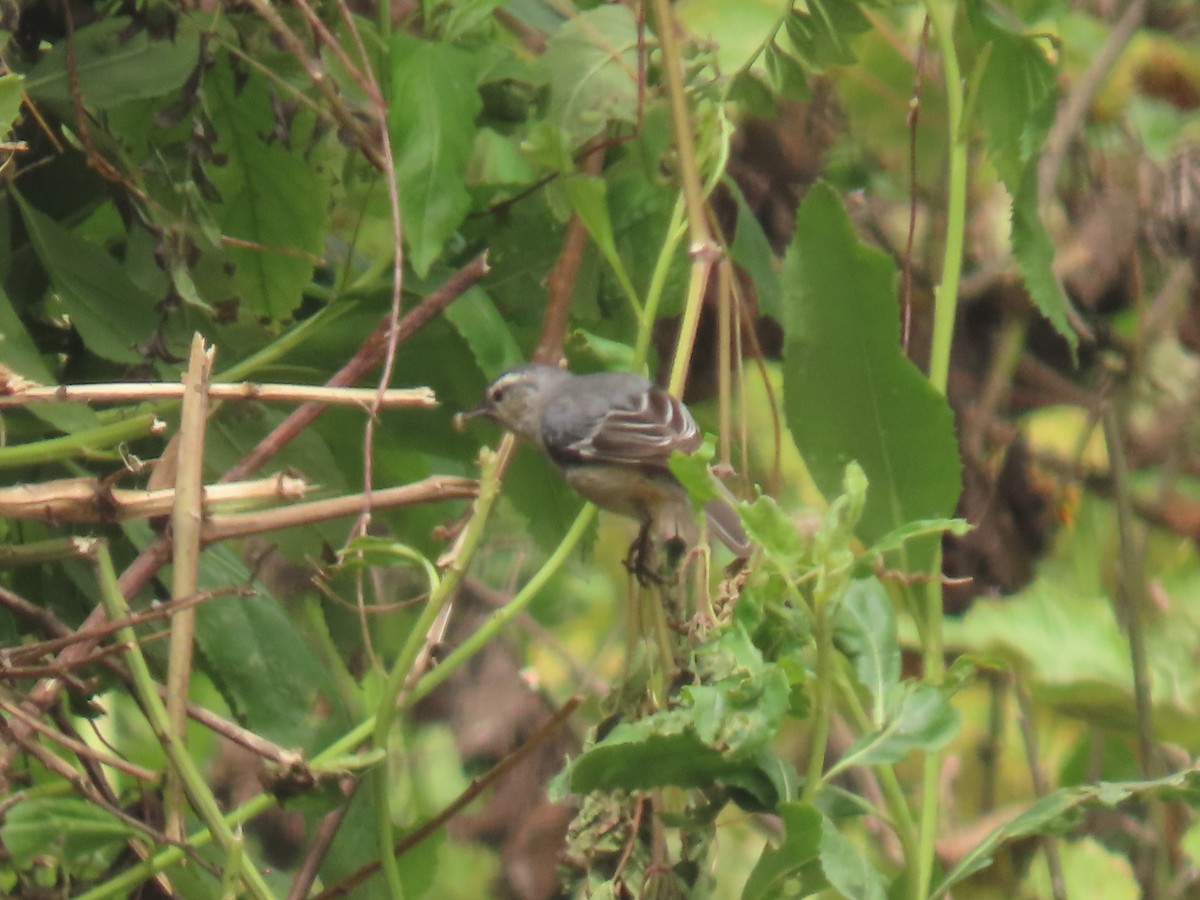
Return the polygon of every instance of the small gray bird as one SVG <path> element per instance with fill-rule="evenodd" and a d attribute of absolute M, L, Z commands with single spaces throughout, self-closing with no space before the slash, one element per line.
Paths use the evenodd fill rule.
<path fill-rule="evenodd" d="M 548 457 L 577 492 L 601 508 L 638 520 L 642 528 L 626 563 L 641 576 L 648 574 L 645 567 L 651 534 L 692 543 L 698 531 L 688 494 L 667 466 L 672 452 L 695 453 L 703 439 L 690 412 L 681 401 L 637 374 L 612 372 L 578 375 L 548 365 L 531 364 L 509 371 L 491 382 L 481 403 L 464 417 L 486 417 L 531 442 Z M 713 499 L 704 507 L 711 531 L 740 559 L 749 556 L 751 545 L 733 508 L 722 499 Z"/>

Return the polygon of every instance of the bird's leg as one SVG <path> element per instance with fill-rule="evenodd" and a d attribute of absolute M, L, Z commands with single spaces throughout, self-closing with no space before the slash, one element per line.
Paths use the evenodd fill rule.
<path fill-rule="evenodd" d="M 628 572 L 638 579 L 639 583 L 644 587 L 653 584 L 663 584 L 663 579 L 651 567 L 653 560 L 653 546 L 650 534 L 650 523 L 646 522 L 641 525 L 638 535 L 631 544 L 623 563 Z"/>

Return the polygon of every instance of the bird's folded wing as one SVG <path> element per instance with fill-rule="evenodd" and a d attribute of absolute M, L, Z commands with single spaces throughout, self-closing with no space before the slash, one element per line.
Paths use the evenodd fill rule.
<path fill-rule="evenodd" d="M 590 433 L 571 444 L 570 448 L 579 458 L 625 464 L 665 466 L 672 452 L 692 453 L 700 447 L 702 438 L 696 423 L 686 408 L 679 400 L 656 386 L 631 398 L 628 405 L 615 406 L 597 420 Z"/>

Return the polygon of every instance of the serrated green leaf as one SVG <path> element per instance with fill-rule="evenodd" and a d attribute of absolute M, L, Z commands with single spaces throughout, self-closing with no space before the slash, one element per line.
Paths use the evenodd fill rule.
<path fill-rule="evenodd" d="M 1010 188 L 1020 182 L 1027 162 L 1041 150 L 1046 124 L 1041 113 L 1047 100 L 1055 95 L 1055 72 L 1044 51 L 1045 42 L 1001 28 L 986 13 L 981 3 L 971 2 L 966 4 L 972 37 L 979 50 L 977 56 L 987 60 L 978 79 L 978 93 L 974 111 L 978 116 L 990 156 L 1003 180 Z"/>
<path fill-rule="evenodd" d="M 131 835 L 139 833 L 98 806 L 76 798 L 34 798 L 18 802 L 6 811 L 3 825 L 0 829 L 0 838 L 16 869 L 28 869 L 39 855 L 60 851 L 68 862 L 104 847 L 117 851 Z"/>
<path fill-rule="evenodd" d="M 779 805 L 777 812 L 784 826 L 784 837 L 777 847 L 769 845 L 764 848 L 742 891 L 742 900 L 768 900 L 781 896 L 786 883 L 797 875 L 803 866 L 818 858 L 821 846 L 824 818 L 812 805 L 792 802 Z"/>
<path fill-rule="evenodd" d="M 85 108 L 93 113 L 99 113 L 126 102 L 167 96 L 177 92 L 199 63 L 200 32 L 184 17 L 172 37 L 155 38 L 127 17 L 110 17 L 77 29 L 71 39 L 57 42 L 27 74 L 24 89 L 34 100 L 72 103 L 72 78 L 76 80 Z"/>
<path fill-rule="evenodd" d="M 888 721 L 879 731 L 862 736 L 853 744 L 831 769 L 831 773 L 856 765 L 870 766 L 898 762 L 914 749 L 937 750 L 950 741 L 958 730 L 958 715 L 939 689 L 929 684 L 905 683 L 898 700 L 890 697 L 887 711 Z"/>
<path fill-rule="evenodd" d="M 148 343 L 157 323 L 156 300 L 143 292 L 127 278 L 119 263 L 100 247 L 82 238 L 32 207 L 14 189 L 10 192 L 16 200 L 34 248 L 72 321 L 90 351 L 103 358 L 117 362 L 134 363 L 143 359 L 137 348 Z"/>
<path fill-rule="evenodd" d="M 629 8 L 621 5 L 603 5 L 583 12 L 568 21 L 549 41 L 540 62 L 551 89 L 546 119 L 567 134 L 572 146 L 578 146 L 603 131 L 610 121 L 635 122 L 637 114 L 638 33 L 633 14 Z"/>
<path fill-rule="evenodd" d="M 1013 254 L 1031 299 L 1040 312 L 1066 341 L 1074 354 L 1078 345 L 1078 337 L 1069 320 L 1070 301 L 1053 269 L 1055 250 L 1054 244 L 1040 217 L 1037 199 L 1037 165 L 1032 161 L 1027 167 L 1023 179 L 1012 194 L 1012 231 L 1011 238 Z"/>
<path fill-rule="evenodd" d="M 866 688 L 872 699 L 872 722 L 875 728 L 883 729 L 886 717 L 886 701 L 900 681 L 901 661 L 895 612 L 891 599 L 878 580 L 872 578 L 852 581 L 837 608 L 834 624 L 837 643 L 851 660 L 858 680 Z"/>
<path fill-rule="evenodd" d="M 487 293 L 477 286 L 468 290 L 443 312 L 444 317 L 450 322 L 468 344 L 479 368 L 489 380 L 521 364 L 525 360 L 515 339 Z"/>
<path fill-rule="evenodd" d="M 870 864 L 855 844 L 840 833 L 832 820 L 823 817 L 821 829 L 820 865 L 830 884 L 847 900 L 885 900 L 887 894 L 886 883 L 881 873 Z"/>
<path fill-rule="evenodd" d="M 954 885 L 991 864 L 994 854 L 1004 843 L 1030 835 L 1043 834 L 1065 817 L 1082 808 L 1095 804 L 1112 806 L 1132 796 L 1149 796 L 1169 795 L 1176 790 L 1194 785 L 1198 770 L 1194 768 L 1155 780 L 1094 784 L 1060 789 L 1039 800 L 1015 818 L 994 830 L 965 854 L 932 892 L 931 898 L 943 897 Z"/>
<path fill-rule="evenodd" d="M 820 182 L 811 188 L 799 210 L 795 235 L 784 264 L 784 406 L 790 431 L 818 487 L 829 497 L 839 493 L 847 464 L 857 460 L 871 484 L 857 534 L 869 543 L 909 521 L 951 515 L 960 490 L 958 453 L 950 407 L 900 350 L 894 266 L 883 253 L 860 243 L 835 192 Z M 929 540 L 909 548 L 908 565 L 924 568 L 931 559 L 936 542 Z"/>
<path fill-rule="evenodd" d="M 978 1 L 966 4 L 970 34 L 977 49 L 978 89 L 972 110 L 978 117 L 990 156 L 1012 200 L 1012 251 L 1034 304 L 1075 352 L 1079 340 L 1068 319 L 1069 301 L 1052 269 L 1054 245 L 1042 222 L 1038 206 L 1037 164 L 1055 114 L 1057 96 L 1056 73 L 1046 54 L 1043 40 L 1001 28 Z"/>
<path fill-rule="evenodd" d="M 455 232 L 470 208 L 470 197 L 463 180 L 473 151 L 476 129 L 475 120 L 483 105 L 476 87 L 476 62 L 471 53 L 451 45 L 422 40 L 400 31 L 392 37 L 390 60 L 392 65 L 388 126 L 393 141 L 405 243 L 409 252 L 409 263 L 422 278 L 440 254 L 446 240 Z"/>
<path fill-rule="evenodd" d="M 265 141 L 262 136 L 274 127 L 271 91 L 264 79 L 253 74 L 237 84 L 228 65 L 219 65 L 205 78 L 204 89 L 217 137 L 217 158 L 225 164 L 209 164 L 204 171 L 222 198 L 210 208 L 224 236 L 249 245 L 227 249 L 236 266 L 235 277 L 244 307 L 257 317 L 275 323 L 288 321 L 298 306 L 314 272 L 314 259 L 320 256 L 328 226 L 328 178 L 319 176 L 311 161 L 278 141 Z"/>

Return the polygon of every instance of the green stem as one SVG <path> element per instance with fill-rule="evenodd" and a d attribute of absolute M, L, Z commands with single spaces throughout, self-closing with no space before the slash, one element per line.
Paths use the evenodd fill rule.
<path fill-rule="evenodd" d="M 585 533 L 595 515 L 595 507 L 588 503 L 580 513 L 556 550 L 511 601 L 491 615 L 479 629 L 434 669 L 426 673 L 413 688 L 404 705 L 411 705 L 429 694 L 497 634 L 502 628 L 523 611 L 567 560 Z M 136 886 L 183 859 L 184 853 L 179 847 L 167 847 L 151 859 L 134 866 L 107 882 L 81 895 L 81 900 L 104 900 L 115 897 L 125 897 Z M 376 731 L 376 716 L 370 716 L 311 759 L 310 768 L 319 771 L 355 750 Z M 267 794 L 259 794 L 228 814 L 224 822 L 231 826 L 243 823 L 276 805 L 275 798 Z M 196 848 L 208 845 L 213 839 L 213 829 L 206 828 L 188 837 L 187 844 Z"/>
<path fill-rule="evenodd" d="M 953 16 L 956 5 L 954 0 L 927 0 L 926 4 L 941 54 L 947 100 L 949 155 L 945 243 L 941 279 L 935 291 L 934 325 L 931 353 L 929 381 L 943 395 L 947 385 L 951 345 L 956 314 L 957 294 L 961 271 L 966 219 L 967 157 L 967 138 L 962 125 L 964 101 L 961 73 L 953 41 Z"/>
<path fill-rule="evenodd" d="M 490 615 L 481 626 L 432 670 L 424 674 L 411 692 L 408 703 L 415 703 L 429 694 L 458 668 L 490 641 L 513 619 L 523 611 L 566 561 L 586 532 L 597 510 L 592 504 L 586 504 L 554 552 L 534 575 L 507 604 Z"/>
<path fill-rule="evenodd" d="M 685 208 L 682 195 L 677 198 L 662 248 L 657 259 L 646 295 L 635 344 L 633 366 L 634 371 L 640 371 L 647 361 L 657 311 L 663 295 L 670 266 L 680 242 L 686 232 L 684 217 Z"/>
<path fill-rule="evenodd" d="M 36 465 L 92 454 L 112 448 L 122 443 L 142 438 L 154 432 L 158 421 L 154 415 L 147 413 L 90 429 L 54 438 L 0 448 L 0 469 Z"/>
<path fill-rule="evenodd" d="M 215 837 L 217 843 L 225 855 L 225 867 L 244 850 L 223 815 L 203 776 L 171 729 L 166 708 L 161 700 L 133 629 L 127 626 L 117 630 L 116 636 L 127 648 L 125 654 L 139 702 L 152 728 L 184 786 L 186 792 L 200 818 Z M 119 621 L 130 614 L 130 607 L 121 592 L 106 544 L 100 541 L 90 541 L 88 549 L 96 572 L 102 601 L 110 621 Z M 248 860 L 242 866 L 241 882 L 249 893 L 260 900 L 270 900 L 274 896 L 256 867 Z"/>
<path fill-rule="evenodd" d="M 500 488 L 500 471 L 498 454 L 485 450 L 482 455 L 480 488 L 472 513 L 444 578 L 439 579 L 435 570 L 429 567 L 430 596 L 394 664 L 381 694 L 372 735 L 374 747 L 384 752 L 383 763 L 374 769 L 372 775 L 375 792 L 377 830 L 381 867 L 391 895 L 401 899 L 404 894 L 393 851 L 395 842 L 390 808 L 391 782 L 387 751 L 391 730 L 405 685 L 412 679 L 417 661 L 428 634 L 437 618 L 456 591 L 476 550 L 481 542 L 489 515 Z"/>
<path fill-rule="evenodd" d="M 902 787 L 893 767 L 885 763 L 873 767 L 879 780 L 893 828 L 901 844 L 905 859 L 910 860 L 917 858 L 918 848 L 917 827 Z M 873 729 L 873 725 L 847 673 L 847 665 L 844 657 L 839 657 L 837 685 L 843 708 L 847 711 L 860 733 L 870 733 Z M 909 878 L 915 881 L 915 871 L 909 871 Z"/>
<path fill-rule="evenodd" d="M 942 394 L 946 392 L 961 270 L 966 217 L 967 168 L 967 135 L 963 126 L 964 102 L 962 78 L 953 38 L 954 0 L 925 0 L 941 56 L 947 103 L 949 155 L 945 243 L 941 279 L 935 291 L 934 323 L 929 378 L 932 386 Z M 939 806 L 938 786 L 943 754 L 940 750 L 926 753 L 923 765 L 922 792 L 916 886 L 912 897 L 921 900 L 928 896 L 934 865 Z M 931 578 L 925 589 L 922 633 L 924 674 L 927 684 L 940 685 L 944 677 L 943 602 L 940 578 L 942 559 L 939 544 L 929 571 Z"/>
<path fill-rule="evenodd" d="M 817 649 L 816 668 L 816 682 L 814 690 L 813 725 L 809 761 L 801 800 L 811 803 L 822 783 L 826 748 L 829 736 L 832 713 L 832 691 L 834 676 L 835 651 L 833 645 L 832 627 L 825 597 L 816 597 L 813 606 L 813 638 Z"/>

